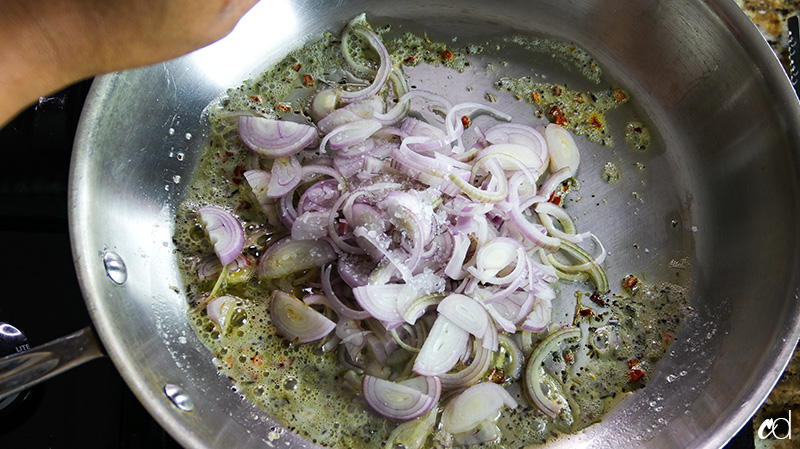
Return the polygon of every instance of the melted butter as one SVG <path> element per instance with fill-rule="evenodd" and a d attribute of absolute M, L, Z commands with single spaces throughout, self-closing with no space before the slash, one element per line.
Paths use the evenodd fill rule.
<path fill-rule="evenodd" d="M 289 431 L 300 433 L 316 443 L 331 447 L 348 448 L 361 448 L 376 447 L 387 438 L 394 424 L 371 413 L 360 395 L 351 388 L 345 386 L 344 375 L 346 371 L 340 363 L 335 353 L 323 353 L 319 344 L 294 345 L 277 335 L 269 319 L 268 303 L 261 286 L 253 286 L 241 293 L 246 299 L 242 306 L 248 318 L 244 323 L 229 329 L 225 336 L 218 333 L 203 309 L 190 313 L 190 320 L 194 329 L 207 345 L 218 362 L 218 368 L 236 384 L 240 393 L 281 420 Z"/>
<path fill-rule="evenodd" d="M 638 121 L 633 121 L 626 124 L 625 135 L 626 142 L 636 151 L 644 151 L 649 147 L 651 140 L 649 129 L 642 123 Z"/>
<path fill-rule="evenodd" d="M 406 32 L 403 36 L 386 42 L 387 49 L 392 53 L 393 62 L 411 66 L 421 63 L 426 63 L 435 66 L 439 65 L 462 72 L 470 64 L 465 55 L 479 53 L 483 49 L 473 48 L 467 48 L 463 50 L 450 48 L 444 43 L 433 41 L 424 36 L 420 36 Z"/>
<path fill-rule="evenodd" d="M 620 180 L 621 176 L 621 173 L 617 165 L 611 162 L 607 162 L 603 167 L 601 175 L 601 179 L 608 183 L 614 183 Z"/>
<path fill-rule="evenodd" d="M 541 82 L 527 77 L 521 78 L 503 78 L 497 81 L 496 88 L 514 93 L 517 97 L 525 100 L 533 105 L 535 117 L 546 117 L 552 122 L 583 136 L 592 141 L 604 145 L 613 145 L 613 140 L 607 125 L 606 113 L 611 110 L 628 101 L 628 94 L 620 88 L 609 88 L 593 92 L 584 92 L 572 90 L 565 85 Z"/>
<path fill-rule="evenodd" d="M 596 83 L 600 82 L 602 75 L 602 70 L 598 63 L 584 50 L 573 44 L 552 39 L 537 37 L 523 36 L 504 37 L 504 42 L 517 45 L 527 50 L 548 54 L 560 60 L 566 65 L 572 67 L 577 68 L 585 78 Z"/>

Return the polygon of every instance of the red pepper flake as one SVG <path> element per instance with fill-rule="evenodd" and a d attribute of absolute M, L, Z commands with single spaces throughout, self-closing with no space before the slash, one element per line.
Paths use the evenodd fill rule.
<path fill-rule="evenodd" d="M 645 374 L 641 368 L 640 363 L 641 363 L 639 359 L 636 358 L 628 360 L 628 365 L 630 370 L 629 372 L 632 382 L 635 382 L 641 379 Z"/>
<path fill-rule="evenodd" d="M 305 86 L 312 87 L 314 86 L 314 78 L 309 74 L 304 74 L 303 77 L 303 83 Z"/>
<path fill-rule="evenodd" d="M 625 101 L 627 98 L 627 94 L 621 90 L 617 88 L 614 88 L 613 96 L 615 100 L 620 101 Z"/>
<path fill-rule="evenodd" d="M 581 92 L 580 92 L 576 94 L 573 100 L 575 102 L 581 104 L 583 104 L 585 101 L 583 97 L 583 93 Z"/>
<path fill-rule="evenodd" d="M 587 308 L 585 309 L 583 309 L 579 310 L 579 315 L 583 317 L 592 316 L 594 315 L 594 313 L 591 309 Z"/>
<path fill-rule="evenodd" d="M 505 375 L 504 371 L 493 368 L 490 372 L 487 377 L 487 381 L 502 385 L 505 381 Z"/>
<path fill-rule="evenodd" d="M 249 202 L 245 201 L 241 201 L 239 205 L 238 205 L 236 209 L 239 210 L 247 210 L 251 208 L 252 206 L 253 205 Z"/>
<path fill-rule="evenodd" d="M 673 337 L 670 333 L 664 332 L 662 332 L 662 336 L 663 336 L 665 342 L 668 343 L 673 339 Z"/>
<path fill-rule="evenodd" d="M 291 107 L 287 105 L 283 104 L 278 104 L 277 108 L 282 111 L 284 112 L 288 112 L 291 111 Z"/>
<path fill-rule="evenodd" d="M 288 359 L 288 365 L 286 362 L 286 358 L 282 356 L 280 358 L 280 362 L 277 363 L 276 367 L 280 369 L 284 369 L 292 366 L 296 359 L 296 358 L 297 357 L 293 356 Z"/>
<path fill-rule="evenodd" d="M 637 277 L 633 275 L 629 275 L 624 278 L 623 283 L 623 284 L 627 289 L 631 291 L 635 291 L 638 287 L 639 281 Z"/>
<path fill-rule="evenodd" d="M 598 129 L 602 129 L 603 125 L 599 118 L 595 115 L 593 115 L 590 119 L 589 121 L 592 126 Z"/>
<path fill-rule="evenodd" d="M 561 126 L 567 123 L 568 121 L 558 105 L 553 105 L 549 111 L 550 116 L 552 116 L 554 120 L 557 125 Z"/>
<path fill-rule="evenodd" d="M 563 92 L 562 88 L 560 86 L 556 85 L 555 84 L 552 88 L 553 95 L 556 96 L 561 96 Z"/>
<path fill-rule="evenodd" d="M 449 50 L 444 50 L 442 53 L 442 58 L 445 60 L 449 60 L 453 59 L 453 53 Z"/>
<path fill-rule="evenodd" d="M 249 96 L 249 98 L 252 102 L 257 103 L 261 103 L 262 100 L 261 99 L 259 96 L 252 96 L 253 95 Z"/>
<path fill-rule="evenodd" d="M 556 205 L 560 205 L 562 201 L 564 195 L 568 193 L 570 189 L 570 185 L 567 183 L 562 183 L 559 190 L 559 187 L 552 193 L 548 201 L 548 202 L 552 203 Z"/>
<path fill-rule="evenodd" d="M 263 365 L 263 361 L 260 358 L 258 354 L 255 354 L 251 359 L 251 361 L 252 363 L 260 366 Z"/>
<path fill-rule="evenodd" d="M 563 356 L 566 362 L 570 364 L 574 362 L 574 353 L 570 350 L 566 350 L 563 352 Z"/>
<path fill-rule="evenodd" d="M 225 151 L 224 153 L 216 152 L 216 157 L 219 158 L 222 163 L 226 163 L 230 157 L 234 155 L 235 154 L 229 151 Z"/>
<path fill-rule="evenodd" d="M 558 206 L 561 204 L 562 200 L 562 195 L 559 191 L 555 191 L 550 197 L 548 201 L 549 202 L 554 204 Z"/>
<path fill-rule="evenodd" d="M 293 71 L 298 72 L 302 68 L 302 64 L 300 63 L 298 63 L 291 67 L 291 68 Z"/>
<path fill-rule="evenodd" d="M 471 121 L 469 117 L 465 115 L 461 117 L 461 122 L 465 129 L 469 127 L 471 125 Z"/>
<path fill-rule="evenodd" d="M 245 166 L 244 164 L 240 164 L 236 166 L 235 166 L 233 170 L 233 176 L 238 177 L 244 176 L 243 175 L 245 171 Z"/>
<path fill-rule="evenodd" d="M 533 101 L 538 102 L 541 100 L 540 94 L 538 91 L 534 91 L 532 94 L 532 97 Z"/>
<path fill-rule="evenodd" d="M 416 60 L 416 56 L 414 55 L 408 57 L 403 60 L 404 63 L 411 64 L 415 62 Z"/>
<path fill-rule="evenodd" d="M 602 298 L 598 292 L 595 292 L 590 295 L 590 300 L 601 306 L 605 306 L 606 304 L 605 300 Z"/>

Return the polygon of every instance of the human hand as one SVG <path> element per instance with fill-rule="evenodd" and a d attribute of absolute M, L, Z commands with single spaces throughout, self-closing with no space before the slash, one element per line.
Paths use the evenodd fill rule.
<path fill-rule="evenodd" d="M 91 11 L 85 15 L 92 22 L 85 25 L 95 28 L 95 44 L 97 48 L 96 72 L 100 73 L 149 64 L 173 58 L 209 44 L 225 36 L 231 31 L 242 15 L 255 4 L 257 0 L 89 0 Z"/>
<path fill-rule="evenodd" d="M 0 126 L 37 98 L 82 79 L 108 72 L 146 65 L 173 58 L 214 42 L 230 32 L 243 14 L 255 4 L 256 0 L 0 0 L 0 99 Z"/>

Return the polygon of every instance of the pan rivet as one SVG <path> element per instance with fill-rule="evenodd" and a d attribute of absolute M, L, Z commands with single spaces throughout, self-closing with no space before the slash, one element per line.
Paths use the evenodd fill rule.
<path fill-rule="evenodd" d="M 103 260 L 106 272 L 110 279 L 114 282 L 121 285 L 127 280 L 127 270 L 123 260 L 116 252 L 106 252 L 103 256 Z"/>
<path fill-rule="evenodd" d="M 191 398 L 183 392 L 179 386 L 172 384 L 168 384 L 164 386 L 164 391 L 166 395 L 173 403 L 177 408 L 183 411 L 190 412 L 193 410 L 193 404 Z"/>

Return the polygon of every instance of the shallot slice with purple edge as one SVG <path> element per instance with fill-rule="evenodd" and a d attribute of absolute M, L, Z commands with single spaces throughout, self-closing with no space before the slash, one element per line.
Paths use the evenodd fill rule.
<path fill-rule="evenodd" d="M 303 167 L 295 157 L 291 156 L 276 158 L 273 162 L 267 189 L 267 197 L 276 199 L 284 197 L 294 190 L 302 180 Z"/>
<path fill-rule="evenodd" d="M 242 226 L 236 218 L 230 213 L 218 207 L 210 206 L 206 206 L 198 209 L 198 214 L 207 234 L 220 261 L 223 266 L 227 265 L 234 260 L 241 254 L 245 241 L 244 232 Z"/>
<path fill-rule="evenodd" d="M 237 298 L 231 295 L 226 295 L 215 298 L 206 305 L 206 309 L 209 319 L 217 326 L 221 333 L 225 333 L 230 322 L 230 319 L 234 310 Z"/>
<path fill-rule="evenodd" d="M 387 418 L 398 421 L 408 421 L 428 413 L 438 402 L 441 392 L 441 383 L 437 377 L 425 377 L 413 378 L 401 383 L 394 382 L 365 374 L 362 379 L 362 390 L 365 400 L 375 412 Z"/>
<path fill-rule="evenodd" d="M 273 158 L 291 156 L 317 143 L 319 138 L 317 129 L 312 126 L 287 121 L 251 116 L 243 116 L 239 118 L 238 127 L 239 135 L 242 141 L 250 150 L 263 157 Z"/>
<path fill-rule="evenodd" d="M 270 316 L 277 333 L 288 340 L 303 343 L 318 340 L 328 334 L 336 328 L 337 324 L 296 298 L 279 290 L 275 290 L 270 299 Z"/>

